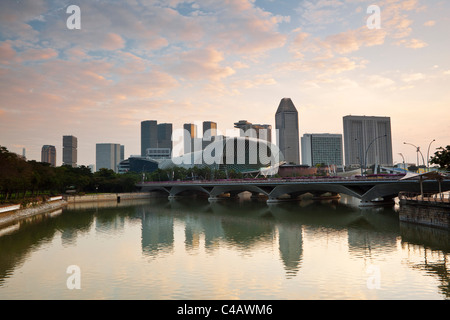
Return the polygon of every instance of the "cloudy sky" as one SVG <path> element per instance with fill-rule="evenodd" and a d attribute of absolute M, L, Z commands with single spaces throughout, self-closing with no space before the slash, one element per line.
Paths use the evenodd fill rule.
<path fill-rule="evenodd" d="M 140 121 L 145 120 L 174 123 L 174 130 L 189 122 L 216 121 L 223 134 L 239 120 L 274 125 L 274 114 L 282 97 L 291 97 L 299 112 L 300 133 L 343 133 L 342 116 L 351 115 L 390 116 L 392 124 L 394 161 L 401 162 L 401 152 L 409 162 L 416 162 L 415 148 L 402 142 L 420 145 L 425 156 L 430 142 L 435 139 L 431 149 L 450 144 L 450 0 L 187 0 L 80 0 L 0 0 L 0 144 L 19 154 L 25 147 L 27 159 L 40 161 L 40 151 L 43 144 L 55 145 L 57 149 L 57 166 L 62 164 L 62 135 L 78 136 L 78 164 L 95 164 L 95 143 L 119 143 L 125 145 L 125 156 L 140 153 Z M 366 9 L 374 4 L 380 7 L 380 29 L 368 28 L 367 21 L 373 14 Z M 74 22 L 72 12 L 66 10 L 71 4 L 80 7 L 80 29 L 68 29 L 68 22 Z"/>

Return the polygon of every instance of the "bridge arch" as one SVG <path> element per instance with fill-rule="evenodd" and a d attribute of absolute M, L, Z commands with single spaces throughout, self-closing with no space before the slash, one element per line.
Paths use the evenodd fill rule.
<path fill-rule="evenodd" d="M 261 193 L 267 196 L 269 195 L 269 192 L 257 186 L 251 185 L 243 185 L 235 186 L 230 185 L 226 185 L 222 186 L 214 186 L 210 193 L 210 197 L 216 197 L 220 195 L 225 193 L 232 192 L 239 193 L 247 191 L 254 193 Z"/>
<path fill-rule="evenodd" d="M 327 192 L 339 194 L 344 194 L 355 197 L 361 200 L 362 196 L 361 194 L 342 185 L 332 184 L 295 184 L 290 185 L 279 185 L 275 187 L 269 195 L 269 200 L 275 200 L 282 196 L 286 194 L 291 195 L 299 195 L 307 193 L 327 193 Z"/>
<path fill-rule="evenodd" d="M 186 185 L 188 186 L 175 186 L 171 188 L 169 192 L 169 196 L 174 196 L 178 195 L 183 192 L 189 191 L 195 193 L 203 193 L 207 195 L 210 195 L 210 191 L 209 191 L 205 188 L 201 186 L 192 186 Z"/>
<path fill-rule="evenodd" d="M 367 202 L 378 198 L 382 198 L 385 200 L 392 199 L 398 196 L 399 192 L 413 192 L 420 193 L 420 184 L 414 181 L 405 181 L 401 183 L 401 187 L 397 184 L 381 184 L 373 186 L 371 189 L 364 193 L 361 199 Z M 423 187 L 425 192 L 439 192 L 438 184 L 433 181 L 423 181 Z M 446 191 L 450 189 L 448 185 L 444 185 L 442 188 L 442 191 Z"/>

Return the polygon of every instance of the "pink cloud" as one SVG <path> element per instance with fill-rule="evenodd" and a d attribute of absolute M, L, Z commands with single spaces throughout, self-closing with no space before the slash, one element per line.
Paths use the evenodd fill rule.
<path fill-rule="evenodd" d="M 56 50 L 49 48 L 44 48 L 42 49 L 30 49 L 20 54 L 20 59 L 24 61 L 49 60 L 58 56 L 58 52 Z"/>
<path fill-rule="evenodd" d="M 416 49 L 420 49 L 425 47 L 429 45 L 425 42 L 419 39 L 404 39 L 397 42 L 395 43 L 398 45 L 402 45 L 406 47 L 407 48 Z"/>
<path fill-rule="evenodd" d="M 385 30 L 372 30 L 365 27 L 360 27 L 362 28 L 341 33 L 327 37 L 324 41 L 329 45 L 332 50 L 340 54 L 347 53 L 359 50 L 362 47 L 368 47 L 378 45 L 382 45 L 384 42 L 387 34 Z"/>
<path fill-rule="evenodd" d="M 173 73 L 189 79 L 195 80 L 204 79 L 219 80 L 235 73 L 233 68 L 226 66 L 221 66 L 220 64 L 224 59 L 223 53 L 213 48 L 202 48 L 173 55 L 166 59 L 167 68 Z"/>
<path fill-rule="evenodd" d="M 12 60 L 15 58 L 16 54 L 16 52 L 12 47 L 10 43 L 11 42 L 6 41 L 1 43 L 0 44 L 0 63 L 4 64 L 8 64 L 10 60 Z"/>
<path fill-rule="evenodd" d="M 110 34 L 107 34 L 103 41 L 101 45 L 102 48 L 106 50 L 115 50 L 123 48 L 125 46 L 125 42 L 121 36 L 117 34 L 113 33 L 108 33 Z"/>

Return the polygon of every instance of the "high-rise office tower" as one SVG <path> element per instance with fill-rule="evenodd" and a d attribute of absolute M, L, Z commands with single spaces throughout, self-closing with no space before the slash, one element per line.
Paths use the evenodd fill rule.
<path fill-rule="evenodd" d="M 304 134 L 301 140 L 301 156 L 303 165 L 314 166 L 318 164 L 343 166 L 343 159 L 342 134 L 329 134 L 325 133 L 323 134 Z"/>
<path fill-rule="evenodd" d="M 296 108 L 290 98 L 283 98 L 280 103 L 275 116 L 278 144 L 280 151 L 284 156 L 284 160 L 288 163 L 295 164 L 299 164 L 300 159 L 299 150 L 299 128 L 298 113 Z"/>
<path fill-rule="evenodd" d="M 147 120 L 141 122 L 141 156 L 144 157 L 146 156 L 146 150 L 149 148 L 157 148 L 158 146 L 158 128 L 157 121 L 153 120 Z"/>
<path fill-rule="evenodd" d="M 77 165 L 77 138 L 73 136 L 69 135 L 70 136 L 63 136 L 63 165 L 68 165 L 74 167 L 78 166 Z"/>
<path fill-rule="evenodd" d="M 157 125 L 158 137 L 158 148 L 167 148 L 172 150 L 173 146 L 172 139 L 172 133 L 173 127 L 171 123 L 163 123 Z"/>
<path fill-rule="evenodd" d="M 217 123 L 210 121 L 204 121 L 203 124 L 203 140 L 210 141 L 215 138 L 212 137 L 218 136 L 217 135 Z"/>
<path fill-rule="evenodd" d="M 118 171 L 118 165 L 121 160 L 121 144 L 103 143 L 96 143 L 96 170 L 98 171 L 103 168 L 112 170 L 117 173 Z"/>
<path fill-rule="evenodd" d="M 183 128 L 184 130 L 184 154 L 192 152 L 199 150 L 194 150 L 195 141 L 197 138 L 197 126 L 194 124 L 190 123 L 188 124 L 184 124 Z"/>
<path fill-rule="evenodd" d="M 120 147 L 120 161 L 123 161 L 125 158 L 125 147 L 126 146 L 122 145 Z"/>
<path fill-rule="evenodd" d="M 56 150 L 55 146 L 51 145 L 45 145 L 42 147 L 41 154 L 41 162 L 49 163 L 52 167 L 56 167 Z"/>
<path fill-rule="evenodd" d="M 217 139 L 217 123 L 210 121 L 204 121 L 203 124 L 203 130 L 202 145 L 202 149 L 204 149 L 210 144 Z"/>
<path fill-rule="evenodd" d="M 343 119 L 344 143 L 345 157 L 345 163 L 350 166 L 357 165 L 364 167 L 368 167 L 375 164 L 390 166 L 393 164 L 392 142 L 391 131 L 391 122 L 389 117 L 359 116 L 345 116 Z"/>

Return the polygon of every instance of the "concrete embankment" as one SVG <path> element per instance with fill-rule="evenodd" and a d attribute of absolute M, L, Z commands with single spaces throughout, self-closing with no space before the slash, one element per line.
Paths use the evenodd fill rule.
<path fill-rule="evenodd" d="M 83 195 L 65 196 L 64 198 L 69 204 L 76 203 L 91 202 L 110 201 L 135 200 L 140 199 L 145 199 L 155 197 L 155 195 L 149 192 L 144 193 L 122 193 L 100 194 Z"/>
<path fill-rule="evenodd" d="M 20 220 L 28 218 L 34 216 L 54 211 L 63 208 L 68 202 L 62 199 L 54 201 L 36 204 L 26 208 L 22 208 L 15 210 L 4 212 L 0 214 L 0 227 L 13 223 Z"/>

